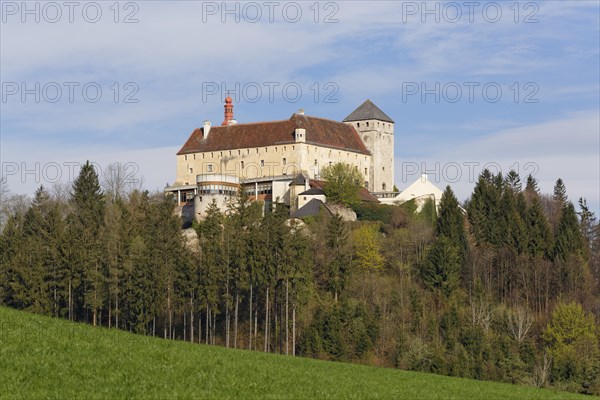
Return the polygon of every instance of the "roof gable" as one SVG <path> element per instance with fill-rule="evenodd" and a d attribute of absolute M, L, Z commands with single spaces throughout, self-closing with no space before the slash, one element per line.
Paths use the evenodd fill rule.
<path fill-rule="evenodd" d="M 394 121 L 371 101 L 368 99 L 363 103 L 342 121 L 347 122 L 352 121 L 373 120 L 378 120 L 387 122 L 394 123 Z"/>

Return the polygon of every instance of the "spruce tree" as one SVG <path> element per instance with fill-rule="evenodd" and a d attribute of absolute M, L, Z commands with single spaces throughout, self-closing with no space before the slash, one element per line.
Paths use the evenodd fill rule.
<path fill-rule="evenodd" d="M 527 252 L 533 257 L 539 258 L 544 257 L 550 260 L 552 253 L 552 239 L 550 227 L 547 219 L 544 213 L 539 197 L 535 196 L 531 205 L 528 209 L 526 220 L 527 242 Z"/>
<path fill-rule="evenodd" d="M 468 246 L 464 224 L 464 216 L 459 205 L 458 201 L 451 188 L 447 186 L 441 198 L 440 202 L 438 218 L 436 228 L 436 235 L 448 238 L 451 244 L 455 245 L 458 252 L 459 260 L 461 264 L 465 261 L 467 254 L 467 246 Z"/>
<path fill-rule="evenodd" d="M 538 182 L 537 181 L 530 173 L 527 178 L 525 191 L 531 194 L 539 194 Z"/>
<path fill-rule="evenodd" d="M 516 194 L 520 192 L 522 188 L 521 180 L 520 179 L 519 175 L 516 171 L 512 170 L 510 170 L 505 179 L 506 186 Z"/>
<path fill-rule="evenodd" d="M 554 252 L 555 259 L 566 260 L 569 255 L 574 254 L 583 255 L 584 241 L 574 207 L 571 202 L 566 202 L 562 209 L 561 216 L 559 222 L 557 234 L 555 239 Z"/>
<path fill-rule="evenodd" d="M 553 196 L 554 201 L 558 203 L 561 208 L 565 203 L 567 201 L 567 197 L 566 190 L 564 183 L 560 177 L 556 182 L 554 187 Z"/>
<path fill-rule="evenodd" d="M 347 269 L 349 264 L 347 244 L 349 236 L 346 224 L 340 215 L 336 213 L 329 221 L 327 227 L 326 241 L 327 257 L 327 263 L 326 267 L 328 278 L 328 288 L 334 295 L 334 301 L 337 303 L 339 293 L 343 290 L 346 282 Z"/>

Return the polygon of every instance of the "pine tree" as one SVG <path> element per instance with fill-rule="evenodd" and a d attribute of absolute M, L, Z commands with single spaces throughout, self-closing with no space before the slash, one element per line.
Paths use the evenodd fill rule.
<path fill-rule="evenodd" d="M 539 195 L 539 190 L 537 181 L 530 173 L 527 178 L 525 191 L 531 194 L 535 194 Z"/>
<path fill-rule="evenodd" d="M 567 200 L 566 189 L 564 183 L 560 177 L 556 182 L 554 187 L 553 196 L 554 201 L 556 201 L 559 205 L 561 207 L 564 205 Z"/>
<path fill-rule="evenodd" d="M 506 186 L 511 190 L 512 190 L 515 195 L 521 191 L 522 187 L 521 181 L 519 175 L 516 171 L 512 170 L 510 170 L 505 179 Z"/>
<path fill-rule="evenodd" d="M 525 224 L 526 224 L 527 238 L 527 250 L 529 255 L 539 258 L 544 257 L 550 260 L 552 253 L 552 240 L 551 231 L 546 217 L 543 211 L 539 197 L 535 196 L 531 205 L 528 209 Z"/>
<path fill-rule="evenodd" d="M 211 315 L 215 314 L 218 310 L 219 292 L 219 285 L 222 280 L 223 263 L 224 259 L 223 248 L 223 216 L 215 201 L 208 206 L 205 217 L 198 224 L 196 228 L 198 234 L 200 246 L 200 252 L 201 272 L 203 280 L 202 290 L 201 290 L 203 305 L 206 309 L 206 327 L 205 331 L 206 339 L 206 344 L 211 343 L 210 337 L 211 333 L 211 321 L 214 325 Z"/>
<path fill-rule="evenodd" d="M 102 256 L 100 236 L 100 232 L 104 217 L 105 203 L 100 187 L 98 176 L 92 165 L 88 161 L 81 169 L 80 173 L 74 183 L 70 201 L 73 207 L 73 215 L 70 221 L 70 239 L 72 240 L 69 244 L 73 256 L 72 260 L 75 270 L 71 270 L 70 276 L 71 288 L 74 280 L 78 278 L 81 282 L 77 300 L 84 319 L 89 320 L 88 311 L 92 310 L 92 322 L 94 326 L 98 323 L 98 313 L 104 303 L 102 297 L 104 281 L 102 274 Z M 74 273 L 80 277 L 73 277 Z"/>
<path fill-rule="evenodd" d="M 433 290 L 439 290 L 443 293 L 448 296 L 458 287 L 461 265 L 458 247 L 447 237 L 442 235 L 435 240 L 429 252 L 426 260 L 421 271 L 421 276 L 426 287 Z"/>
<path fill-rule="evenodd" d="M 572 254 L 576 254 L 583 255 L 584 243 L 576 213 L 573 204 L 570 202 L 566 202 L 562 209 L 561 216 L 559 222 L 557 234 L 555 239 L 554 252 L 555 259 L 559 259 L 566 260 L 567 257 Z"/>
<path fill-rule="evenodd" d="M 447 238 L 451 244 L 455 246 L 458 253 L 459 262 L 462 266 L 466 258 L 468 245 L 464 225 L 464 216 L 459 205 L 458 201 L 451 188 L 447 186 L 441 198 L 437 223 L 436 228 L 436 233 L 437 237 L 443 236 Z"/>
<path fill-rule="evenodd" d="M 337 303 L 339 293 L 344 289 L 348 265 L 350 261 L 347 257 L 348 253 L 347 245 L 349 236 L 347 226 L 340 215 L 336 214 L 329 220 L 327 228 L 326 241 L 327 256 L 326 267 L 328 278 L 329 288 L 334 295 L 334 301 Z"/>

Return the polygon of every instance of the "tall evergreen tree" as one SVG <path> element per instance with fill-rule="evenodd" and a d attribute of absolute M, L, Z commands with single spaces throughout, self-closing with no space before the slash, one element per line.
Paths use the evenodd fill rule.
<path fill-rule="evenodd" d="M 73 261 L 75 270 L 71 270 L 71 275 L 77 274 L 81 284 L 78 298 L 80 309 L 83 313 L 83 318 L 87 321 L 89 317 L 88 311 L 92 312 L 92 322 L 95 326 L 98 322 L 98 313 L 104 303 L 102 298 L 104 281 L 102 270 L 103 257 L 101 248 L 100 233 L 104 218 L 105 202 L 101 191 L 97 173 L 88 161 L 81 169 L 79 174 L 74 182 L 70 200 L 73 208 L 73 216 L 71 220 L 70 247 L 73 253 Z M 75 277 L 70 276 L 71 288 Z"/>
<path fill-rule="evenodd" d="M 564 205 L 567 200 L 566 188 L 561 178 L 558 178 L 555 184 L 553 192 L 553 197 L 554 201 L 558 203 L 561 208 Z"/>
<path fill-rule="evenodd" d="M 535 196 L 531 205 L 528 209 L 526 221 L 527 239 L 527 250 L 529 255 L 540 258 L 542 257 L 551 258 L 552 252 L 552 236 L 548 221 L 543 211 L 539 197 Z"/>
<path fill-rule="evenodd" d="M 464 216 L 457 199 L 449 185 L 447 186 L 441 198 L 440 202 L 438 218 L 436 228 L 436 235 L 447 237 L 452 245 L 456 246 L 460 264 L 464 263 L 467 255 L 467 248 L 468 244 L 464 224 Z"/>
<path fill-rule="evenodd" d="M 348 257 L 349 252 L 347 247 L 349 235 L 346 224 L 340 215 L 336 214 L 329 220 L 327 228 L 326 241 L 327 256 L 326 267 L 328 278 L 328 286 L 330 290 L 334 295 L 334 300 L 337 304 L 339 294 L 344 288 L 346 281 L 346 277 L 347 271 L 350 261 Z"/>

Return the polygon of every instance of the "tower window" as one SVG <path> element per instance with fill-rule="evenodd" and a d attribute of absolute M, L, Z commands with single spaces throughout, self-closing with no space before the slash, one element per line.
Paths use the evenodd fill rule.
<path fill-rule="evenodd" d="M 244 161 L 241 161 L 240 164 L 242 171 L 244 168 Z"/>
<path fill-rule="evenodd" d="M 367 128 L 369 126 L 369 122 L 367 120 L 366 124 Z"/>
<path fill-rule="evenodd" d="M 193 168 L 189 168 L 190 173 L 193 173 Z"/>
<path fill-rule="evenodd" d="M 315 167 L 318 163 L 318 161 L 316 158 L 314 161 L 314 162 Z"/>
<path fill-rule="evenodd" d="M 382 185 L 382 190 L 385 191 L 386 189 L 386 185 L 384 182 Z"/>
<path fill-rule="evenodd" d="M 284 157 L 282 161 L 284 166 L 285 165 L 287 164 L 287 159 L 285 158 Z"/>
<path fill-rule="evenodd" d="M 185 155 L 184 158 L 187 162 L 187 155 Z"/>
<path fill-rule="evenodd" d="M 385 171 L 385 167 L 382 167 L 382 170 Z"/>
<path fill-rule="evenodd" d="M 367 168 L 365 168 L 364 170 L 365 176 L 368 172 L 367 171 Z"/>
<path fill-rule="evenodd" d="M 357 123 L 357 127 L 360 127 L 360 123 Z"/>
<path fill-rule="evenodd" d="M 260 163 L 261 163 L 261 167 L 264 166 L 264 160 L 261 160 Z"/>
<path fill-rule="evenodd" d="M 213 166 L 212 164 L 208 164 L 207 169 L 208 172 L 212 172 L 213 170 Z"/>

